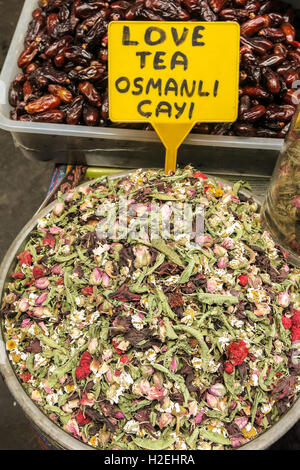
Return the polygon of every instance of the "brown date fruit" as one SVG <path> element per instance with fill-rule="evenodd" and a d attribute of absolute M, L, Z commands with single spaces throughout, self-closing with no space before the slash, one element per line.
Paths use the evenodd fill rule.
<path fill-rule="evenodd" d="M 74 125 L 75 125 L 79 124 L 81 119 L 83 107 L 84 100 L 82 96 L 76 96 L 78 97 L 74 98 L 70 104 L 70 106 L 66 112 L 66 120 L 67 124 Z"/>
<path fill-rule="evenodd" d="M 241 120 L 244 121 L 252 123 L 258 120 L 263 117 L 266 112 L 266 110 L 265 106 L 261 105 L 258 105 L 251 108 L 247 111 L 241 116 Z"/>
<path fill-rule="evenodd" d="M 39 113 L 53 109 L 58 108 L 61 102 L 60 97 L 49 94 L 45 95 L 40 98 L 36 100 L 32 101 L 25 106 L 25 110 L 30 114 L 34 114 Z"/>
<path fill-rule="evenodd" d="M 19 120 L 26 121 L 34 122 L 49 123 L 60 123 L 64 121 L 65 117 L 65 113 L 63 111 L 56 109 L 52 109 L 54 110 L 51 110 L 35 114 L 36 115 L 22 115 Z"/>
<path fill-rule="evenodd" d="M 59 85 L 51 84 L 48 87 L 48 89 L 49 93 L 60 98 L 61 102 L 68 103 L 69 103 L 72 101 L 73 97 L 72 93 L 66 88 Z"/>
<path fill-rule="evenodd" d="M 79 92 L 83 94 L 88 100 L 92 106 L 99 107 L 101 106 L 101 99 L 100 95 L 95 88 L 90 82 L 86 81 L 79 83 L 78 88 Z"/>
<path fill-rule="evenodd" d="M 240 87 L 239 120 L 234 124 L 202 124 L 195 127 L 195 132 L 231 135 L 284 138 L 293 115 L 297 91 L 293 87 L 300 75 L 300 43 L 296 37 L 297 16 L 292 8 L 280 0 L 39 0 L 38 7 L 34 10 L 24 38 L 24 49 L 17 60 L 22 72 L 13 81 L 9 91 L 9 100 L 12 107 L 11 118 L 32 122 L 63 122 L 72 125 L 112 126 L 150 129 L 149 125 L 112 123 L 109 119 L 108 96 L 108 25 L 111 20 L 194 21 L 235 21 L 240 24 L 241 32 L 240 60 L 241 64 L 239 73 Z"/>
<path fill-rule="evenodd" d="M 96 108 L 89 105 L 85 104 L 83 108 L 83 119 L 85 124 L 89 126 L 95 126 L 98 124 L 99 120 L 99 110 Z"/>

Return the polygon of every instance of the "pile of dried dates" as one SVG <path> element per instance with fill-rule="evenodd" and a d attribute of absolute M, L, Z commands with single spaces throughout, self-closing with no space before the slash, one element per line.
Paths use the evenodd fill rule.
<path fill-rule="evenodd" d="M 13 108 L 11 119 L 31 122 L 79 124 L 91 126 L 125 126 L 109 122 L 108 114 L 107 29 L 110 20 L 138 20 L 161 21 L 169 20 L 228 21 L 236 21 L 241 25 L 240 70 L 240 100 L 238 120 L 232 124 L 198 124 L 193 131 L 205 134 L 284 138 L 288 132 L 291 120 L 295 112 L 299 91 L 295 86 L 300 77 L 300 43 L 296 39 L 297 12 L 286 3 L 276 0 L 109 0 L 40 0 L 38 9 L 34 10 L 25 38 L 25 47 L 17 61 L 21 71 L 10 86 L 9 101 Z M 137 128 L 150 128 L 144 125 L 133 125 Z"/>

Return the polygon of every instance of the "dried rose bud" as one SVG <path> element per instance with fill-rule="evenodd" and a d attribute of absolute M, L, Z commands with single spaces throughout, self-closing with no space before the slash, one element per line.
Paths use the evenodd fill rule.
<path fill-rule="evenodd" d="M 39 391 L 37 390 L 33 390 L 31 396 L 31 398 L 33 401 L 42 402 L 43 400 L 41 396 Z"/>
<path fill-rule="evenodd" d="M 213 242 L 213 241 L 211 237 L 206 235 L 201 235 L 203 236 L 196 237 L 196 240 L 195 238 L 196 243 L 200 245 L 211 246 L 211 245 Z"/>
<path fill-rule="evenodd" d="M 162 429 L 170 424 L 171 422 L 174 418 L 172 414 L 168 413 L 162 413 L 159 418 L 158 421 L 159 428 Z"/>
<path fill-rule="evenodd" d="M 72 189 L 68 191 L 66 195 L 65 199 L 67 202 L 71 202 L 73 200 L 75 191 L 76 190 Z"/>
<path fill-rule="evenodd" d="M 19 309 L 21 312 L 25 312 L 29 309 L 29 305 L 28 300 L 27 298 L 22 298 L 19 303 Z"/>
<path fill-rule="evenodd" d="M 241 446 L 247 442 L 245 438 L 236 437 L 232 437 L 231 439 L 231 443 L 233 448 L 237 448 Z"/>
<path fill-rule="evenodd" d="M 45 293 L 44 293 L 39 296 L 38 297 L 35 302 L 36 305 L 42 305 L 45 301 L 47 299 L 48 293 L 49 292 Z"/>
<path fill-rule="evenodd" d="M 22 320 L 22 322 L 20 326 L 20 328 L 25 328 L 29 327 L 31 323 L 31 319 L 29 318 L 24 318 L 26 319 Z"/>
<path fill-rule="evenodd" d="M 283 272 L 288 273 L 290 272 L 290 270 L 289 266 L 285 263 L 282 268 Z"/>
<path fill-rule="evenodd" d="M 204 414 L 205 414 L 205 411 L 204 410 L 200 410 L 200 411 L 197 415 L 195 419 L 195 424 L 200 424 L 202 422 Z"/>
<path fill-rule="evenodd" d="M 10 293 L 5 296 L 4 301 L 5 303 L 10 304 L 15 302 L 17 298 L 15 294 L 14 293 Z"/>
<path fill-rule="evenodd" d="M 53 214 L 58 217 L 63 213 L 65 207 L 65 203 L 64 202 L 60 202 L 56 204 L 53 210 Z"/>
<path fill-rule="evenodd" d="M 147 247 L 143 245 L 139 245 L 133 249 L 136 257 L 134 263 L 135 268 L 141 268 L 145 266 L 149 266 L 151 261 L 151 255 L 149 251 L 148 247 Z"/>
<path fill-rule="evenodd" d="M 152 366 L 143 365 L 141 368 L 141 371 L 143 375 L 145 375 L 149 376 L 153 374 L 154 372 L 154 370 Z"/>
<path fill-rule="evenodd" d="M 76 420 L 74 419 L 70 419 L 66 425 L 65 427 L 68 432 L 72 434 L 76 437 L 79 437 L 80 433 L 78 425 Z"/>
<path fill-rule="evenodd" d="M 218 404 L 219 400 L 215 396 L 208 393 L 206 395 L 206 401 L 207 405 L 211 408 L 217 409 Z"/>
<path fill-rule="evenodd" d="M 264 316 L 269 314 L 271 310 L 268 304 L 264 303 L 256 303 L 256 309 L 254 311 L 255 315 L 260 316 Z"/>
<path fill-rule="evenodd" d="M 61 267 L 62 266 L 58 264 L 51 269 L 51 273 L 57 275 L 63 275 L 63 271 Z"/>
<path fill-rule="evenodd" d="M 95 268 L 92 273 L 90 277 L 90 284 L 95 285 L 100 285 L 100 284 L 105 287 L 108 287 L 111 281 L 110 282 L 110 277 L 104 272 L 99 269 L 100 268 Z"/>
<path fill-rule="evenodd" d="M 108 287 L 111 281 L 110 282 L 110 277 L 104 272 L 102 272 L 101 276 L 101 280 L 102 286 L 107 287 Z"/>
<path fill-rule="evenodd" d="M 227 399 L 220 400 L 222 399 L 219 399 L 217 405 L 217 409 L 222 412 L 225 412 L 227 410 L 228 406 L 226 400 Z"/>
<path fill-rule="evenodd" d="M 143 379 L 139 382 L 138 387 L 139 389 L 142 394 L 147 394 L 150 390 L 151 386 L 149 381 L 145 379 Z"/>
<path fill-rule="evenodd" d="M 212 294 L 216 291 L 218 286 L 216 281 L 213 279 L 208 279 L 207 282 L 207 288 L 208 292 Z"/>
<path fill-rule="evenodd" d="M 50 228 L 49 231 L 52 234 L 56 234 L 60 233 L 63 234 L 64 232 L 64 230 L 58 227 L 54 226 Z M 67 244 L 67 241 L 66 242 Z"/>
<path fill-rule="evenodd" d="M 220 245 L 216 244 L 213 249 L 214 253 L 217 257 L 224 257 L 222 256 L 226 255 L 227 251 L 225 248 Z"/>
<path fill-rule="evenodd" d="M 177 370 L 178 365 L 175 357 L 173 357 L 170 365 L 170 369 L 174 372 L 178 371 Z"/>
<path fill-rule="evenodd" d="M 197 414 L 198 408 L 198 404 L 196 400 L 193 400 L 193 401 L 189 403 L 189 414 L 193 416 L 196 416 Z"/>
<path fill-rule="evenodd" d="M 35 286 L 39 289 L 43 290 L 47 288 L 48 287 L 50 283 L 48 279 L 45 277 L 38 279 L 35 281 Z"/>
<path fill-rule="evenodd" d="M 118 419 L 124 419 L 125 417 L 125 415 L 120 411 L 119 411 L 115 413 L 115 418 Z"/>
<path fill-rule="evenodd" d="M 99 371 L 100 367 L 100 363 L 98 359 L 95 357 L 94 357 L 90 365 L 90 367 L 91 371 L 95 374 Z"/>
<path fill-rule="evenodd" d="M 247 427 L 248 422 L 248 418 L 246 417 L 237 417 L 236 419 L 235 417 L 234 423 L 240 428 L 238 429 L 243 429 L 246 425 Z"/>
<path fill-rule="evenodd" d="M 296 196 L 293 200 L 292 203 L 295 208 L 300 209 L 300 196 Z"/>
<path fill-rule="evenodd" d="M 150 400 L 156 400 L 160 401 L 166 396 L 168 392 L 167 389 L 158 387 L 151 387 L 149 391 L 146 396 L 147 399 Z"/>
<path fill-rule="evenodd" d="M 225 257 L 221 257 L 220 259 L 219 257 L 217 264 L 220 269 L 222 269 L 226 268 L 226 267 L 228 264 L 227 259 Z"/>
<path fill-rule="evenodd" d="M 281 307 L 288 307 L 290 303 L 290 297 L 289 293 L 285 292 L 281 292 L 278 297 L 278 302 Z"/>
<path fill-rule="evenodd" d="M 90 284 L 95 285 L 100 285 L 101 283 L 102 276 L 101 275 L 102 273 L 100 269 L 99 268 L 95 268 L 92 273 L 90 277 Z"/>
<path fill-rule="evenodd" d="M 98 339 L 96 338 L 92 338 L 88 347 L 88 350 L 90 354 L 95 354 L 95 353 L 97 349 L 98 343 Z"/>
<path fill-rule="evenodd" d="M 163 375 L 159 372 L 155 372 L 153 375 L 153 381 L 155 385 L 159 388 L 160 387 L 162 387 L 164 380 Z"/>
<path fill-rule="evenodd" d="M 234 249 L 235 245 L 235 241 L 232 239 L 228 237 L 229 238 L 225 238 L 222 243 L 222 247 L 227 248 L 225 249 L 230 250 Z"/>
<path fill-rule="evenodd" d="M 41 317 L 43 316 L 44 312 L 44 308 L 42 307 L 34 307 L 33 309 L 33 313 L 34 317 L 42 318 Z"/>

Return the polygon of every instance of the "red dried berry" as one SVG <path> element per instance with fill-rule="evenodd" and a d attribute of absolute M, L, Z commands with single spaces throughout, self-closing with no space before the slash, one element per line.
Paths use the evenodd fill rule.
<path fill-rule="evenodd" d="M 90 364 L 92 360 L 92 357 L 87 351 L 82 354 L 79 365 L 78 366 L 75 371 L 77 379 L 80 380 L 81 380 L 88 377 L 91 371 L 90 368 Z"/>
<path fill-rule="evenodd" d="M 284 316 L 283 314 L 282 319 L 282 323 L 285 329 L 290 329 L 292 326 L 292 319 Z"/>
<path fill-rule="evenodd" d="M 232 363 L 228 362 L 226 362 L 224 366 L 224 369 L 226 373 L 231 374 L 233 373 L 234 369 L 234 367 Z"/>
<path fill-rule="evenodd" d="M 118 343 L 115 341 L 112 342 L 116 352 L 118 355 L 122 355 L 123 353 L 123 351 L 119 349 L 118 348 L 119 343 Z"/>
<path fill-rule="evenodd" d="M 43 239 L 43 245 L 46 246 L 51 246 L 49 247 L 54 248 L 56 240 L 55 241 L 55 237 L 51 234 L 46 234 L 44 238 Z"/>
<path fill-rule="evenodd" d="M 179 291 L 172 293 L 169 297 L 169 303 L 171 308 L 182 307 L 184 304 L 184 300 L 180 291 Z"/>
<path fill-rule="evenodd" d="M 248 350 L 244 341 L 240 340 L 241 341 L 236 341 L 230 344 L 227 348 L 227 355 L 229 360 L 233 365 L 234 366 L 241 365 L 244 361 L 248 355 Z"/>
<path fill-rule="evenodd" d="M 193 175 L 194 178 L 197 178 L 206 179 L 204 180 L 208 179 L 208 176 L 200 172 L 195 172 Z"/>
<path fill-rule="evenodd" d="M 20 271 L 13 273 L 12 276 L 13 279 L 24 279 L 25 277 L 24 273 L 23 273 Z"/>
<path fill-rule="evenodd" d="M 82 410 L 79 410 L 77 414 L 76 413 L 75 418 L 79 426 L 84 426 L 84 425 L 89 423 L 92 420 L 88 417 L 85 417 Z"/>
<path fill-rule="evenodd" d="M 291 319 L 292 324 L 291 329 L 292 336 L 291 337 L 292 342 L 300 341 L 300 311 L 295 309 L 294 310 L 294 314 L 292 318 Z"/>
<path fill-rule="evenodd" d="M 25 266 L 30 266 L 32 263 L 32 258 L 30 252 L 27 250 L 25 250 L 16 257 L 20 260 L 19 261 L 20 266 L 27 265 Z"/>
<path fill-rule="evenodd" d="M 27 372 L 23 374 L 21 374 L 19 375 L 20 379 L 24 382 L 28 382 L 30 380 L 31 376 L 32 375 L 28 372 Z"/>
<path fill-rule="evenodd" d="M 41 265 L 34 265 L 33 268 L 33 275 L 34 279 L 38 279 L 44 276 L 44 267 Z"/>
<path fill-rule="evenodd" d="M 124 354 L 120 360 L 121 362 L 125 364 L 129 362 L 128 358 L 126 354 Z"/>
<path fill-rule="evenodd" d="M 300 328 L 300 311 L 295 309 L 293 309 L 294 314 L 292 318 L 292 322 L 293 326 L 298 327 L 296 328 Z"/>
<path fill-rule="evenodd" d="M 91 295 L 93 292 L 93 288 L 92 286 L 88 286 L 82 289 L 81 290 L 82 294 L 85 295 Z"/>
<path fill-rule="evenodd" d="M 239 279 L 239 283 L 242 287 L 246 287 L 246 286 L 248 283 L 248 277 L 245 275 L 241 275 L 237 278 Z"/>

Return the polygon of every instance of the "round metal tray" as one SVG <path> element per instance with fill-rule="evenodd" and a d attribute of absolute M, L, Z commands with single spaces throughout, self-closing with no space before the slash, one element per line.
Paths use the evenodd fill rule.
<path fill-rule="evenodd" d="M 46 436 L 60 448 L 68 450 L 94 450 L 91 446 L 83 443 L 69 434 L 49 419 L 35 404 L 27 394 L 19 381 L 13 368 L 8 358 L 6 351 L 1 322 L 0 335 L 0 372 L 11 393 L 22 408 L 24 412 L 31 422 Z M 57 202 L 53 202 L 38 213 L 28 222 L 18 235 L 10 247 L 0 267 L 0 299 L 2 302 L 2 296 L 7 282 L 16 265 L 16 255 L 23 250 L 31 232 L 36 226 L 39 219 L 46 216 L 54 207 Z M 239 448 L 238 450 L 263 450 L 268 448 L 283 436 L 300 418 L 300 400 L 298 399 L 291 409 L 274 425 L 269 429 L 250 442 Z M 251 197 L 261 206 L 261 201 L 245 189 L 239 192 L 248 198 Z M 129 171 L 112 175 L 107 178 L 112 180 L 133 173 Z M 221 182 L 227 186 L 233 186 L 223 179 L 211 177 Z M 91 185 L 96 180 L 92 180 L 79 186 L 84 187 Z"/>

